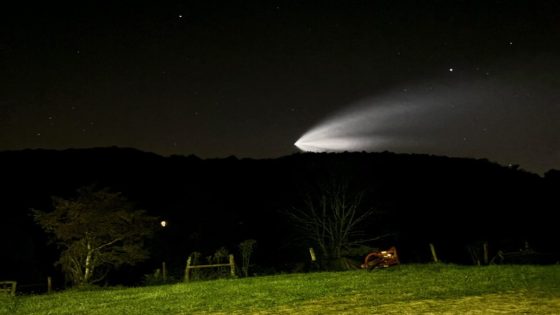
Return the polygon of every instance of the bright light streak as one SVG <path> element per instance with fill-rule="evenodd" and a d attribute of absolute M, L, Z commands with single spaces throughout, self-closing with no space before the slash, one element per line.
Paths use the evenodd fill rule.
<path fill-rule="evenodd" d="M 341 137 L 335 138 L 326 136 L 326 137 L 313 140 L 311 139 L 300 139 L 294 144 L 299 148 L 304 151 L 316 152 L 333 151 L 353 151 L 363 149 L 369 147 L 374 147 L 376 144 L 374 140 L 366 137 L 359 138 L 355 137 Z M 381 139 L 377 139 L 377 144 L 382 143 Z"/>
<path fill-rule="evenodd" d="M 398 88 L 378 97 L 366 99 L 348 106 L 346 110 L 334 114 L 305 133 L 295 142 L 295 146 L 304 151 L 319 152 L 363 151 L 398 151 L 410 152 L 430 146 L 437 142 L 440 147 L 450 147 L 456 142 L 450 135 L 463 133 L 460 129 L 467 116 L 479 110 L 488 111 L 488 107 L 484 107 L 485 101 L 497 90 L 486 82 L 475 82 L 454 86 L 445 86 L 432 83 L 404 89 Z"/>
<path fill-rule="evenodd" d="M 366 151 L 389 151 L 399 153 L 417 153 L 464 157 L 484 158 L 507 164 L 514 160 L 518 164 L 534 165 L 539 171 L 546 170 L 545 163 L 549 168 L 558 168 L 558 146 L 558 141 L 547 142 L 541 139 L 558 139 L 556 126 L 560 112 L 553 104 L 557 104 L 558 94 L 551 81 L 534 81 L 538 74 L 530 75 L 535 67 L 522 65 L 518 70 L 483 78 L 474 77 L 470 80 L 449 82 L 449 76 L 416 84 L 411 82 L 380 94 L 376 97 L 345 106 L 345 110 L 334 113 L 305 132 L 294 144 L 299 150 L 315 152 Z M 526 97 L 520 97 L 520 91 L 526 91 Z M 546 69 L 547 65 L 540 64 L 538 68 Z M 447 68 L 455 73 L 457 68 Z M 546 113 L 546 117 L 536 112 Z"/>
<path fill-rule="evenodd" d="M 406 120 L 406 112 L 411 110 L 412 106 L 405 103 L 398 104 L 383 104 L 371 105 L 373 101 L 369 101 L 360 104 L 345 112 L 341 112 L 331 119 L 325 121 L 307 132 L 296 141 L 294 145 L 303 151 L 318 152 L 331 152 L 354 151 L 373 150 L 378 149 L 391 141 L 393 137 L 385 133 L 391 129 L 390 124 L 395 122 L 395 117 L 398 115 L 400 120 Z"/>

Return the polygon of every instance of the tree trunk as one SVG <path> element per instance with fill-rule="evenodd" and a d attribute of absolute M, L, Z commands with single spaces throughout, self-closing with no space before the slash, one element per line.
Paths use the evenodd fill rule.
<path fill-rule="evenodd" d="M 92 272 L 92 258 L 93 252 L 91 248 L 91 245 L 88 241 L 87 246 L 87 252 L 85 264 L 85 269 L 84 274 L 83 281 L 82 285 L 88 283 L 90 278 L 91 278 Z"/>

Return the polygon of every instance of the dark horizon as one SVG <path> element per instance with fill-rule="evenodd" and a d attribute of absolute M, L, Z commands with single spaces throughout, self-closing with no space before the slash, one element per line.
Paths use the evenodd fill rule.
<path fill-rule="evenodd" d="M 456 160 L 462 160 L 485 161 L 507 168 L 511 168 L 529 173 L 538 175 L 541 177 L 548 172 L 560 171 L 560 168 L 556 168 L 544 169 L 539 172 L 525 168 L 519 164 L 504 164 L 488 158 L 482 157 L 477 158 L 465 156 L 451 156 L 429 153 L 398 152 L 385 150 L 383 151 L 341 151 L 311 152 L 305 151 L 294 147 L 294 152 L 279 156 L 271 157 L 260 157 L 240 156 L 233 154 L 217 157 L 204 157 L 193 153 L 189 154 L 176 154 L 172 153 L 167 155 L 131 147 L 122 147 L 114 145 L 112 146 L 86 147 L 64 148 L 57 149 L 47 148 L 30 148 L 10 150 L 0 150 L 0 154 L 5 153 L 16 153 L 28 151 L 62 152 L 69 151 L 95 151 L 126 150 L 136 151 L 140 153 L 151 154 L 164 158 L 176 157 L 189 158 L 193 157 L 202 160 L 226 160 L 232 158 L 243 160 L 273 160 L 287 158 L 296 155 L 305 154 L 330 155 L 359 154 L 384 154 L 410 156 L 422 156 L 447 159 Z"/>
<path fill-rule="evenodd" d="M 333 180 L 348 183 L 349 191 L 363 193 L 363 206 L 380 212 L 363 226 L 368 236 L 390 235 L 367 245 L 375 247 L 398 246 L 403 262 L 426 262 L 430 260 L 427 243 L 435 243 L 441 259 L 449 263 L 472 264 L 468 248 L 487 240 L 494 256 L 498 250 L 515 252 L 527 242 L 533 250 L 544 255 L 530 258 L 535 262 L 550 262 L 560 251 L 554 235 L 558 187 L 560 183 L 560 171 L 550 171 L 543 177 L 511 167 L 506 167 L 484 160 L 465 159 L 409 154 L 381 153 L 297 154 L 275 159 L 205 159 L 184 157 L 172 158 L 133 149 L 105 148 L 101 149 L 53 151 L 47 150 L 0 152 L 0 161 L 6 168 L 0 181 L 2 204 L 0 224 L 0 249 L 9 255 L 3 259 L 0 278 L 18 277 L 23 283 L 45 278 L 49 274 L 60 274 L 53 265 L 58 249 L 47 242 L 46 235 L 33 221 L 29 209 L 52 211 L 52 197 L 75 198 L 77 189 L 93 185 L 121 193 L 137 207 L 167 222 L 165 230 L 160 229 L 151 245 L 152 259 L 123 273 L 114 274 L 114 282 L 134 283 L 164 260 L 175 273 L 184 270 L 185 258 L 193 251 L 212 252 L 224 245 L 233 252 L 244 239 L 256 239 L 259 245 L 254 261 L 266 273 L 280 272 L 306 260 L 308 240 L 301 236 L 285 214 L 286 210 L 303 206 L 306 196 L 317 196 L 317 189 Z"/>

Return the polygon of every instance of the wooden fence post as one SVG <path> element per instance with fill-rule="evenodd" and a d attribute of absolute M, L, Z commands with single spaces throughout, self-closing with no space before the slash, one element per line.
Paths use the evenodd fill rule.
<path fill-rule="evenodd" d="M 235 269 L 235 264 L 234 255 L 230 254 L 229 256 L 230 272 L 231 276 L 234 277 L 236 276 Z"/>
<path fill-rule="evenodd" d="M 313 263 L 315 263 L 317 261 L 316 256 L 316 254 L 313 247 L 309 247 L 309 252 L 312 264 Z"/>
<path fill-rule="evenodd" d="M 189 282 L 190 278 L 190 268 L 192 261 L 192 256 L 189 256 L 187 260 L 185 271 L 184 281 L 187 282 Z"/>
<path fill-rule="evenodd" d="M 167 280 L 167 274 L 166 263 L 164 262 L 162 262 L 162 277 L 164 284 Z"/>
<path fill-rule="evenodd" d="M 49 295 L 52 291 L 52 280 L 51 276 L 48 276 L 47 279 L 47 292 Z"/>
<path fill-rule="evenodd" d="M 436 253 L 435 247 L 434 247 L 433 243 L 429 243 L 429 244 L 431 251 L 432 257 L 435 263 L 438 263 L 438 259 Z"/>

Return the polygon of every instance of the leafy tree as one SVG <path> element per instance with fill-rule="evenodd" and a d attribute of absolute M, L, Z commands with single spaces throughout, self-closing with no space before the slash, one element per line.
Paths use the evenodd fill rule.
<path fill-rule="evenodd" d="M 375 211 L 362 207 L 362 194 L 358 193 L 354 194 L 349 192 L 347 184 L 333 182 L 328 185 L 322 186 L 317 196 L 307 195 L 303 207 L 289 212 L 288 214 L 306 237 L 318 246 L 323 257 L 328 260 L 333 261 L 337 261 L 343 256 L 344 252 L 362 244 L 367 241 L 376 239 L 378 238 L 365 239 L 364 234 L 360 227 Z"/>
<path fill-rule="evenodd" d="M 143 245 L 144 239 L 152 235 L 156 222 L 156 218 L 149 216 L 142 210 L 135 209 L 128 200 L 119 193 L 111 193 L 108 189 L 96 190 L 92 187 L 85 187 L 78 190 L 78 197 L 74 199 L 53 198 L 54 211 L 48 212 L 33 210 L 35 221 L 49 234 L 62 250 L 58 263 L 61 267 L 67 278 L 77 285 L 94 283 L 104 279 L 110 270 L 125 264 L 132 265 L 147 258 L 148 254 Z"/>

